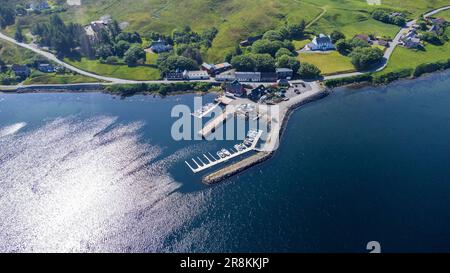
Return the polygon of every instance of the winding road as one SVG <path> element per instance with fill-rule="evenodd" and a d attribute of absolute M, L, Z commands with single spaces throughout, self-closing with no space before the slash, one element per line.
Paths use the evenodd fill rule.
<path fill-rule="evenodd" d="M 0 32 L 0 39 L 16 45 L 30 50 L 40 55 L 41 55 L 73 72 L 105 82 L 104 85 L 119 84 L 153 83 L 164 83 L 175 82 L 173 81 L 162 80 L 146 81 L 136 81 L 98 75 L 75 67 L 57 58 L 54 54 L 44 50 L 33 44 L 22 43 Z M 391 56 L 395 49 L 398 45 L 402 36 L 406 31 L 410 30 L 417 20 L 413 20 L 408 22 L 406 26 L 401 29 L 391 43 L 389 48 L 384 52 L 384 62 L 382 66 L 372 71 L 347 73 L 324 77 L 325 80 L 332 79 L 342 78 L 359 75 L 369 72 L 377 72 L 382 70 L 386 67 Z M 443 11 L 450 9 L 450 5 L 436 9 L 424 14 L 424 18 L 429 17 Z M 23 85 L 19 85 L 15 86 L 0 86 L 0 89 L 10 89 L 19 88 Z M 197 82 L 215 82 L 214 78 L 209 80 L 200 80 Z M 59 84 L 61 85 L 47 85 L 50 86 L 72 86 L 70 85 Z M 320 19 L 322 15 L 326 13 L 326 9 L 316 20 Z M 37 86 L 43 86 L 42 84 Z"/>

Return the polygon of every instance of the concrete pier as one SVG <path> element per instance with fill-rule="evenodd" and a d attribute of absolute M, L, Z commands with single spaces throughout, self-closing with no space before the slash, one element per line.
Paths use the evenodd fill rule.
<path fill-rule="evenodd" d="M 234 107 L 227 107 L 222 113 L 222 114 L 215 118 L 204 126 L 203 129 L 198 132 L 199 135 L 204 138 L 208 137 L 213 131 L 223 125 L 225 121 L 229 119 L 230 118 L 234 117 L 235 110 Z"/>

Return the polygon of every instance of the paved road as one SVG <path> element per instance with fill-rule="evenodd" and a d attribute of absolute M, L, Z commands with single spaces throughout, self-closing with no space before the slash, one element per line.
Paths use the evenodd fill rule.
<path fill-rule="evenodd" d="M 54 62 L 70 70 L 85 76 L 108 82 L 107 84 L 117 84 L 150 83 L 169 83 L 174 81 L 161 80 L 153 81 L 138 81 L 102 76 L 82 70 L 71 65 L 59 59 L 53 54 L 43 50 L 37 46 L 32 44 L 21 43 L 10 37 L 0 32 L 0 39 L 4 40 L 30 50 L 45 57 Z M 385 52 L 383 65 L 375 70 L 368 72 L 375 72 L 383 70 L 387 65 L 390 58 L 396 47 L 397 47 L 404 32 L 408 31 L 416 22 L 416 20 L 412 20 L 403 28 L 398 33 L 391 43 L 389 48 Z M 332 79 L 342 78 L 364 74 L 364 72 L 355 72 L 351 73 L 347 73 L 324 77 L 325 80 Z M 443 11 L 450 9 L 450 5 L 429 12 L 424 15 L 424 17 L 428 17 Z M 3 89 L 13 89 L 22 86 L 18 85 L 16 86 L 0 86 Z M 215 82 L 214 78 L 209 80 L 201 80 L 197 82 Z"/>

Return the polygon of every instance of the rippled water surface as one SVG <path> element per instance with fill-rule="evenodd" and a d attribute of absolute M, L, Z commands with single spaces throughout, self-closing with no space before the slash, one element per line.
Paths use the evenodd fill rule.
<path fill-rule="evenodd" d="M 258 252 L 271 251 L 349 251 L 364 252 L 366 243 L 373 240 L 380 241 L 384 251 L 448 251 L 450 243 L 450 215 L 448 211 L 450 198 L 450 72 L 414 81 L 397 83 L 388 87 L 339 90 L 325 99 L 312 103 L 294 112 L 284 135 L 281 148 L 272 159 L 217 186 L 207 187 L 200 183 L 201 176 L 192 174 L 183 162 L 188 158 L 229 144 L 222 142 L 176 142 L 170 138 L 170 129 L 174 119 L 169 116 L 172 106 L 182 103 L 193 105 L 193 95 L 158 98 L 139 96 L 123 99 L 100 93 L 70 94 L 0 94 L 0 252 L 52 251 L 94 252 L 111 251 L 123 252 L 242 251 Z M 204 101 L 212 101 L 213 95 L 208 95 Z"/>

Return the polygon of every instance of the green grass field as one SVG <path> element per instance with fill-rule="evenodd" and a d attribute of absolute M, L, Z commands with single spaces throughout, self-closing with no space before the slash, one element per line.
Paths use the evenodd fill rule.
<path fill-rule="evenodd" d="M 113 77 L 124 79 L 133 80 L 138 80 L 142 81 L 147 80 L 156 80 L 160 79 L 160 71 L 156 68 L 152 66 L 146 65 L 142 66 L 130 67 L 124 64 L 112 65 L 100 63 L 99 61 L 95 60 L 90 60 L 83 58 L 80 60 L 76 60 L 65 58 L 64 60 L 68 63 L 81 69 L 89 72 L 104 76 Z"/>
<path fill-rule="evenodd" d="M 441 17 L 447 20 L 448 21 L 450 21 L 450 10 L 446 10 L 446 11 L 441 12 L 436 15 L 437 17 Z"/>
<path fill-rule="evenodd" d="M 36 56 L 37 55 L 33 52 L 29 50 L 18 47 L 13 44 L 0 40 L 0 59 L 4 61 L 7 64 L 24 64 L 30 59 Z"/>
<path fill-rule="evenodd" d="M 344 56 L 335 51 L 327 53 L 300 53 L 298 58 L 301 62 L 305 62 L 313 64 L 317 66 L 321 70 L 323 75 L 329 75 L 346 72 L 351 72 L 356 71 L 349 58 Z"/>
<path fill-rule="evenodd" d="M 64 84 L 87 83 L 94 83 L 99 82 L 99 80 L 81 75 L 68 74 L 60 75 L 54 73 L 50 73 L 46 74 L 42 73 L 41 75 L 36 75 L 31 77 L 24 81 L 23 85 L 42 84 Z"/>
<path fill-rule="evenodd" d="M 450 59 L 450 42 L 448 42 L 442 46 L 426 45 L 425 51 L 419 51 L 407 49 L 403 47 L 397 47 L 394 52 L 389 62 L 388 66 L 384 70 L 378 73 L 384 74 L 398 70 L 406 68 L 415 68 L 420 64 L 434 62 L 441 60 L 445 60 Z M 449 35 L 450 31 L 447 31 Z"/>
<path fill-rule="evenodd" d="M 294 40 L 293 43 L 295 47 L 296 50 L 300 50 L 304 48 L 304 47 L 312 41 L 311 39 L 306 39 L 302 40 Z"/>

